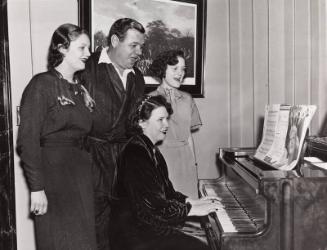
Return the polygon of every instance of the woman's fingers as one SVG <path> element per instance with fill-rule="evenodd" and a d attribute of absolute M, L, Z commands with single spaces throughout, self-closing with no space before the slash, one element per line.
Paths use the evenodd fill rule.
<path fill-rule="evenodd" d="M 221 201 L 221 198 L 216 196 L 204 196 L 206 197 L 202 197 L 201 200 L 208 200 L 212 201 L 213 200 L 217 201 Z"/>
<path fill-rule="evenodd" d="M 46 213 L 48 208 L 48 203 L 47 198 L 44 191 L 43 190 L 41 191 L 31 192 L 31 213 L 33 213 L 35 215 L 42 215 Z"/>
<path fill-rule="evenodd" d="M 36 205 L 32 207 L 31 208 L 31 212 L 35 215 L 42 215 L 46 213 L 47 211 L 47 205 L 45 204 L 39 204 L 37 205 Z"/>
<path fill-rule="evenodd" d="M 225 206 L 220 202 L 222 201 L 214 199 L 210 199 L 208 200 L 202 200 L 203 204 L 213 204 L 215 206 L 219 206 L 220 208 Z"/>

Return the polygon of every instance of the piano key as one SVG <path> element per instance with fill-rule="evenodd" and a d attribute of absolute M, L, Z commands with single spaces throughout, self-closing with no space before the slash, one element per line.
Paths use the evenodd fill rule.
<path fill-rule="evenodd" d="M 222 209 L 215 212 L 215 213 L 217 217 L 224 232 L 237 232 L 236 228 L 235 227 L 229 217 L 224 209 Z"/>

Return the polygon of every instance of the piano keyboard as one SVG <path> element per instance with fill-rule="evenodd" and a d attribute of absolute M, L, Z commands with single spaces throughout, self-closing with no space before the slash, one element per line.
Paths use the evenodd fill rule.
<path fill-rule="evenodd" d="M 206 196 L 214 196 L 220 198 L 224 208 L 217 211 L 214 217 L 220 225 L 224 233 L 233 233 L 237 232 L 244 233 L 253 233 L 258 231 L 260 227 L 264 224 L 264 217 L 261 213 L 262 209 L 260 209 L 259 203 L 254 199 L 249 198 L 249 196 L 245 194 L 244 185 L 235 185 L 235 183 L 227 182 L 223 182 L 215 185 L 207 184 L 205 186 L 205 192 Z"/>

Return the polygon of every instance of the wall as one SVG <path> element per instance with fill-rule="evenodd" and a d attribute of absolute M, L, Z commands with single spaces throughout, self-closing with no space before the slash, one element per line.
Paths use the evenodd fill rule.
<path fill-rule="evenodd" d="M 12 104 L 13 120 L 14 148 L 17 136 L 17 120 L 16 107 L 19 106 L 21 96 L 23 90 L 33 75 L 46 69 L 46 57 L 49 44 L 53 31 L 62 23 L 69 22 L 77 24 L 77 0 L 11 0 L 8 1 L 9 45 L 11 76 Z M 35 250 L 33 222 L 30 218 L 29 207 L 29 194 L 23 174 L 19 162 L 19 158 L 15 155 L 16 218 L 17 236 L 17 250 Z"/>
<path fill-rule="evenodd" d="M 267 103 L 318 104 L 318 110 L 312 125 L 311 131 L 314 135 L 322 129 L 327 107 L 326 60 L 326 5 L 325 0 L 207 0 L 206 58 L 205 63 L 205 81 L 204 86 L 205 98 L 196 100 L 204 125 L 195 136 L 196 148 L 198 156 L 200 178 L 213 178 L 218 175 L 215 164 L 218 147 L 237 146 L 256 146 L 261 130 L 264 107 Z M 8 4 L 11 76 L 13 99 L 13 111 L 18 106 L 23 89 L 32 75 L 45 70 L 46 54 L 51 34 L 58 25 L 65 22 L 77 23 L 77 0 L 10 0 Z M 28 193 L 19 163 L 17 156 L 15 162 L 18 250 L 34 250 L 32 221 L 28 219 Z M 13 113 L 14 126 L 17 114 Z"/>
<path fill-rule="evenodd" d="M 196 100 L 201 113 L 204 125 L 196 135 L 196 143 L 198 154 L 198 160 L 200 167 L 200 177 L 212 177 L 216 174 L 214 165 L 216 152 L 219 147 L 233 146 L 238 147 L 257 146 L 259 141 L 263 122 L 264 108 L 266 104 L 280 103 L 289 104 L 316 104 L 318 108 L 311 125 L 311 134 L 319 134 L 326 126 L 327 97 L 326 68 L 326 1 L 321 0 L 208 0 L 206 59 L 205 66 L 205 98 Z"/>

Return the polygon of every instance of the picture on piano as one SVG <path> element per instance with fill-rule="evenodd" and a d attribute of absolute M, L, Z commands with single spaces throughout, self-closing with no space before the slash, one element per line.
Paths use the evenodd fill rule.
<path fill-rule="evenodd" d="M 313 105 L 298 105 L 294 106 L 275 104 L 266 106 L 263 130 L 263 136 L 260 144 L 255 153 L 254 158 L 263 162 L 277 169 L 284 170 L 290 170 L 294 168 L 299 160 L 305 137 L 311 121 L 317 107 Z"/>

